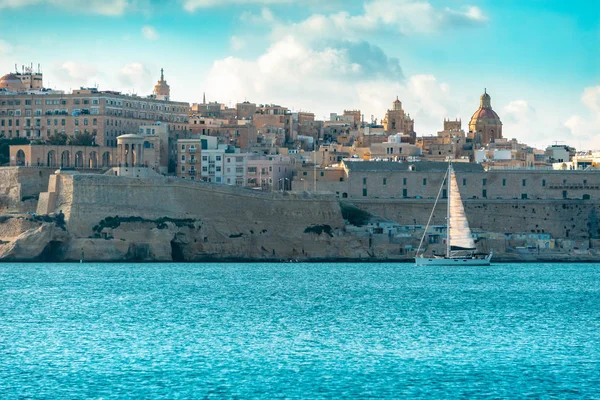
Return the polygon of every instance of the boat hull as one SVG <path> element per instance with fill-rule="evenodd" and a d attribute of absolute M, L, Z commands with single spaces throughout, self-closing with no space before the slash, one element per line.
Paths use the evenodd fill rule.
<path fill-rule="evenodd" d="M 468 257 L 462 258 L 461 257 L 453 258 L 439 257 L 441 258 L 429 257 L 415 257 L 415 264 L 418 266 L 489 266 L 491 259 L 491 255 L 489 255 L 485 258 L 472 258 Z"/>

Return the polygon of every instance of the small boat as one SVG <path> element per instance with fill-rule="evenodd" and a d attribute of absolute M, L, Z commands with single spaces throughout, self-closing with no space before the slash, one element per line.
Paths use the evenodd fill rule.
<path fill-rule="evenodd" d="M 443 181 L 427 224 L 415 256 L 415 262 L 417 266 L 426 266 L 430 265 L 445 266 L 457 265 L 472 266 L 489 266 L 493 255 L 493 250 L 489 254 L 483 253 L 477 253 L 475 242 L 472 237 L 452 164 L 450 161 L 447 173 L 447 179 Z M 446 182 L 448 183 L 447 214 L 447 225 L 446 252 L 444 256 L 436 255 L 425 256 L 420 251 L 436 206 L 443 188 Z"/>

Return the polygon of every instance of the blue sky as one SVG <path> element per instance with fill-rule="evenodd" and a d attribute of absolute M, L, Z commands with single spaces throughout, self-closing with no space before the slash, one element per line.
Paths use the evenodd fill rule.
<path fill-rule="evenodd" d="M 100 88 L 149 94 L 163 66 L 174 99 L 191 102 L 201 101 L 204 90 L 209 100 L 233 104 L 238 101 L 275 102 L 297 110 L 313 111 L 320 118 L 343 109 L 360 108 L 369 120 L 371 115 L 380 120 L 396 95 L 414 118 L 418 134 L 432 134 L 441 129 L 443 117 L 462 118 L 465 129 L 485 87 L 492 96 L 492 104 L 504 123 L 504 136 L 540 146 L 563 140 L 579 148 L 600 147 L 600 47 L 600 1 L 515 0 L 179 0 L 0 0 L 0 70 L 10 72 L 16 64 L 41 63 L 47 86 L 63 89 L 99 84 Z"/>

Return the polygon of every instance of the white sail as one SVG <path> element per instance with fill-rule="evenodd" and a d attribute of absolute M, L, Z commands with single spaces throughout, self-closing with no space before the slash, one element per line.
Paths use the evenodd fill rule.
<path fill-rule="evenodd" d="M 450 180 L 450 184 L 448 196 L 448 238 L 450 245 L 450 250 L 474 250 L 476 247 L 474 241 L 471 236 L 471 232 L 469 227 L 454 171 L 451 169 L 449 174 Z"/>

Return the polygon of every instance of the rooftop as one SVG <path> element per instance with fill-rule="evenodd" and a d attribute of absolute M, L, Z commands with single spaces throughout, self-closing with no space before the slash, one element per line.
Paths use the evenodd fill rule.
<path fill-rule="evenodd" d="M 448 162 L 431 162 L 427 161 L 411 162 L 374 161 L 356 161 L 344 160 L 343 163 L 350 171 L 359 172 L 398 172 L 409 171 L 410 166 L 414 167 L 413 171 L 418 172 L 445 172 L 448 167 Z M 453 163 L 453 169 L 457 172 L 484 172 L 484 169 L 482 165 L 474 163 L 469 163 L 459 162 L 457 163 Z"/>

